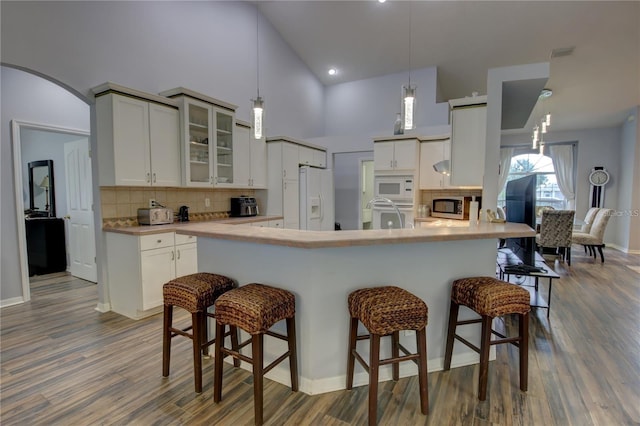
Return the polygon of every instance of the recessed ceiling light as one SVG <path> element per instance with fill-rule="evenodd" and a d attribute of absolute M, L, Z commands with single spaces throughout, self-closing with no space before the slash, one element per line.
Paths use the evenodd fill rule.
<path fill-rule="evenodd" d="M 331 68 L 328 70 L 328 74 L 333 76 L 337 74 L 337 69 L 335 68 Z"/>
<path fill-rule="evenodd" d="M 384 3 L 387 1 L 385 0 L 378 0 L 379 3 Z"/>

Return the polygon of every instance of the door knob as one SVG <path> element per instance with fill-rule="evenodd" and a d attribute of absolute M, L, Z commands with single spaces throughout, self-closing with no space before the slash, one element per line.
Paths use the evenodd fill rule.
<path fill-rule="evenodd" d="M 71 216 L 70 215 L 66 215 L 62 218 L 67 219 L 71 219 Z"/>

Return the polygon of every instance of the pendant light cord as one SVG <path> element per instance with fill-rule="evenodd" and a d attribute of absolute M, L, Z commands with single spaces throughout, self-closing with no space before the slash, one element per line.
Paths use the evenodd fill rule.
<path fill-rule="evenodd" d="M 257 3 L 256 5 L 256 55 L 257 59 L 256 70 L 257 90 L 257 94 L 258 98 L 260 97 L 259 88 L 259 78 L 260 70 L 259 47 L 259 11 Z"/>
<path fill-rule="evenodd" d="M 412 24 L 411 13 L 412 12 L 411 7 L 412 1 L 409 1 L 409 23 L 408 27 L 409 33 L 409 88 L 411 87 L 411 83 L 412 55 L 412 29 L 411 22 Z"/>

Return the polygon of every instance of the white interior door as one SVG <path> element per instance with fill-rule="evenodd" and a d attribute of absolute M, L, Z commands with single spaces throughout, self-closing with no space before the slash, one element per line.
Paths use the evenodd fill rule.
<path fill-rule="evenodd" d="M 92 282 L 97 282 L 97 271 L 95 259 L 95 242 L 92 191 L 92 183 L 91 164 L 88 151 L 89 142 L 87 138 L 78 141 L 65 143 L 64 147 L 67 194 L 67 220 L 68 238 L 67 247 L 70 263 L 69 268 L 72 275 Z"/>

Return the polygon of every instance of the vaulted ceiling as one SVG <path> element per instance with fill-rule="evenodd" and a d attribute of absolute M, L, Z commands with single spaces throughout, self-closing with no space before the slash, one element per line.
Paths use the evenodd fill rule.
<path fill-rule="evenodd" d="M 640 2 L 588 1 L 386 1 L 367 0 L 363 1 L 258 1 L 262 13 L 323 84 L 329 85 L 428 67 L 438 67 L 439 101 L 469 96 L 473 92 L 486 93 L 487 71 L 492 68 L 550 61 L 550 77 L 546 85 L 553 90 L 553 96 L 545 102 L 545 109 L 550 109 L 554 117 L 553 130 L 573 130 L 618 125 L 626 119 L 630 108 L 640 104 Z M 551 58 L 553 49 L 573 47 L 573 54 Z M 327 71 L 334 66 L 339 72 L 331 77 Z"/>

